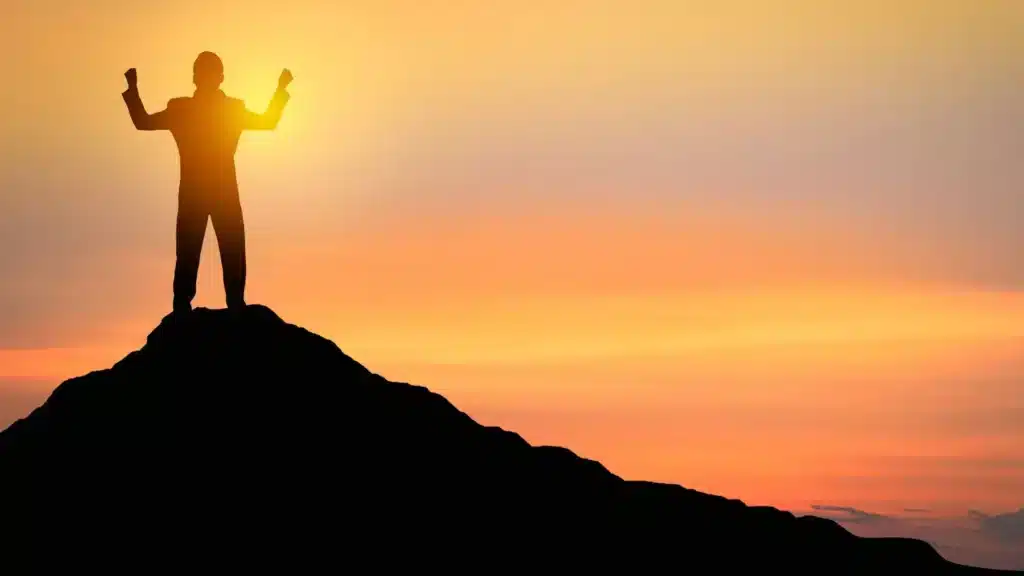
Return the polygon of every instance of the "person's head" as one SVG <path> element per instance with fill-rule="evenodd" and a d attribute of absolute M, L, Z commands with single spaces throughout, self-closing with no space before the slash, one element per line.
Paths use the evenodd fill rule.
<path fill-rule="evenodd" d="M 193 66 L 193 82 L 198 89 L 218 89 L 224 79 L 223 72 L 223 65 L 221 59 L 215 53 L 208 51 L 204 51 L 198 55 Z"/>

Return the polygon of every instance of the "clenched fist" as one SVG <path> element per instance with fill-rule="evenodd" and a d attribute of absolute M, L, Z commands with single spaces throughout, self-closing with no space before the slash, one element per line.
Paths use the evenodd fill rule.
<path fill-rule="evenodd" d="M 132 69 L 127 70 L 124 75 L 127 81 L 129 88 L 134 88 L 137 84 L 137 73 L 135 68 L 130 68 Z"/>
<path fill-rule="evenodd" d="M 279 79 L 278 89 L 283 90 L 291 83 L 293 79 L 293 75 L 288 69 L 284 69 L 281 74 Z"/>

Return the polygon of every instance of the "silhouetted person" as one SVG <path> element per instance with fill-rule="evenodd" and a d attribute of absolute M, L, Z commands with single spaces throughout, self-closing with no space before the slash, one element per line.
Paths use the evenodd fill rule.
<path fill-rule="evenodd" d="M 180 175 L 176 232 L 176 261 L 173 284 L 173 307 L 176 312 L 191 310 L 191 302 L 195 295 L 200 256 L 208 219 L 212 220 L 221 256 L 226 302 L 229 308 L 245 307 L 244 293 L 246 274 L 245 234 L 234 163 L 234 156 L 242 130 L 271 130 L 276 127 L 290 96 L 285 90 L 293 78 L 287 68 L 281 73 L 277 89 L 265 113 L 259 114 L 248 110 L 242 100 L 227 97 L 220 88 L 223 78 L 223 63 L 213 52 L 202 52 L 193 63 L 193 79 L 196 89 L 193 96 L 170 99 L 165 110 L 152 114 L 147 113 L 138 92 L 136 71 L 133 67 L 125 73 L 129 88 L 122 94 L 134 125 L 139 130 L 170 130 L 179 151 Z"/>

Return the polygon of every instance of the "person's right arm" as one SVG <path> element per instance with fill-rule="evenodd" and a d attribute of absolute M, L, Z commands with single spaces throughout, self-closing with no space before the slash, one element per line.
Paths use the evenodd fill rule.
<path fill-rule="evenodd" d="M 123 92 L 122 96 L 128 109 L 132 122 L 136 129 L 145 131 L 162 130 L 170 130 L 171 115 L 167 109 L 151 114 L 147 113 L 138 91 L 136 70 L 132 68 L 125 73 L 125 77 L 128 82 L 128 89 Z"/>

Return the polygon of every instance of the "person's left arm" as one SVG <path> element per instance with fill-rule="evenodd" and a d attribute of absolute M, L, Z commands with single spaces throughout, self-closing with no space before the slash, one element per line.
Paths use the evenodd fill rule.
<path fill-rule="evenodd" d="M 280 76 L 278 87 L 265 112 L 261 114 L 253 112 L 248 109 L 244 110 L 243 129 L 248 130 L 272 130 L 277 127 L 286 105 L 290 99 L 290 94 L 285 90 L 293 78 L 289 70 L 285 69 Z"/>

